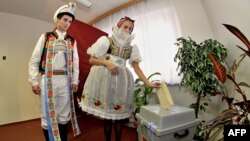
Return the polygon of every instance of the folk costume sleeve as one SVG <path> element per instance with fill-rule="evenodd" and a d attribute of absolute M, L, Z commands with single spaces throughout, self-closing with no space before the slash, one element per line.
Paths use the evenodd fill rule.
<path fill-rule="evenodd" d="M 75 42 L 73 50 L 73 82 L 71 83 L 78 85 L 79 81 L 79 78 L 78 80 L 79 76 L 79 59 L 77 47 L 77 42 Z"/>
<path fill-rule="evenodd" d="M 89 54 L 91 56 L 98 57 L 96 58 L 100 58 L 104 57 L 104 56 L 107 52 L 109 48 L 110 43 L 108 37 L 104 36 L 100 37 L 89 49 L 88 47 L 87 54 Z"/>
<path fill-rule="evenodd" d="M 130 65 L 134 62 L 139 62 L 137 63 L 141 62 L 141 56 L 138 48 L 135 44 L 132 48 L 132 51 L 129 59 L 129 63 Z"/>
<path fill-rule="evenodd" d="M 28 80 L 31 85 L 34 86 L 39 84 L 38 77 L 39 69 L 39 65 L 45 42 L 45 34 L 42 34 L 39 39 L 34 49 L 31 57 L 29 63 L 29 80 Z"/>

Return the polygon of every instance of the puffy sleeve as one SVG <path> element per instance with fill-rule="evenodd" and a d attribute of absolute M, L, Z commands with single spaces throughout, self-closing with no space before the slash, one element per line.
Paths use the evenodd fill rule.
<path fill-rule="evenodd" d="M 101 36 L 92 46 L 88 48 L 87 53 L 88 54 L 92 56 L 94 56 L 98 58 L 103 57 L 107 52 L 109 48 L 110 43 L 108 37 L 104 36 Z"/>
<path fill-rule="evenodd" d="M 137 63 L 141 62 L 141 56 L 138 48 L 135 44 L 132 48 L 132 51 L 129 59 L 129 63 L 130 65 L 134 62 L 139 62 Z"/>

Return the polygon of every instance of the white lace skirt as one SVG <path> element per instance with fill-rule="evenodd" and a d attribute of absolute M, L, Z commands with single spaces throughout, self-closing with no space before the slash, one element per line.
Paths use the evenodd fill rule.
<path fill-rule="evenodd" d="M 119 75 L 111 75 L 111 73 L 106 67 L 102 66 L 92 66 L 89 74 L 84 86 L 83 94 L 82 99 L 80 105 L 84 111 L 99 117 L 106 119 L 118 120 L 121 119 L 129 118 L 131 115 L 133 107 L 134 80 L 132 75 L 128 68 L 125 67 L 126 60 L 116 57 L 112 56 L 110 60 L 116 64 L 119 68 Z"/>

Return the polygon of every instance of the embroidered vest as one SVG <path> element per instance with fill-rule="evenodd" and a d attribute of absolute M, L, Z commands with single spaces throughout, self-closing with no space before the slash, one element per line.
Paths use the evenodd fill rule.
<path fill-rule="evenodd" d="M 110 45 L 107 53 L 109 53 L 113 55 L 118 56 L 125 59 L 129 59 L 132 51 L 132 46 L 126 47 L 119 47 L 111 37 L 109 37 Z"/>
<path fill-rule="evenodd" d="M 41 57 L 39 67 L 39 71 L 40 73 L 44 73 L 45 69 L 46 58 L 47 50 L 49 42 L 49 37 L 53 36 L 54 37 L 57 39 L 58 39 L 58 36 L 56 32 L 54 31 L 52 32 L 46 32 L 45 34 L 45 38 L 43 51 Z M 73 47 L 75 42 L 74 38 L 66 34 L 64 38 L 64 40 L 70 40 Z"/>

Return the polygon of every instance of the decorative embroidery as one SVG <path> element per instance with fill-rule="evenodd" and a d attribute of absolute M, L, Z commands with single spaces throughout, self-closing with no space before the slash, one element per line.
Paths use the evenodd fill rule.
<path fill-rule="evenodd" d="M 132 47 L 131 46 L 127 47 L 120 47 L 116 44 L 115 43 L 114 39 L 113 38 L 109 38 L 110 42 L 110 47 L 112 56 L 113 55 L 118 56 L 125 59 L 129 59 L 132 51 Z"/>
<path fill-rule="evenodd" d="M 47 95 L 46 100 L 46 116 L 48 124 L 48 128 L 50 140 L 55 141 L 59 141 L 61 140 L 60 137 L 58 125 L 56 117 L 56 114 L 54 100 L 53 96 L 54 96 L 53 90 L 52 79 L 52 65 L 53 53 L 53 49 L 55 45 L 55 38 L 49 38 L 49 42 L 47 50 L 47 54 L 45 74 L 46 83 L 45 87 L 45 95 Z"/>
<path fill-rule="evenodd" d="M 123 61 L 119 59 L 118 59 L 114 62 L 120 65 L 123 64 Z"/>
<path fill-rule="evenodd" d="M 77 122 L 75 110 L 74 103 L 74 97 L 73 92 L 71 86 L 67 87 L 69 88 L 70 96 L 70 103 L 71 111 L 70 109 L 71 115 L 71 122 L 73 130 L 74 137 L 75 136 L 76 136 L 80 134 L 80 129 Z M 67 51 L 67 57 L 66 59 L 68 60 L 67 65 L 68 70 L 67 68 L 68 79 L 68 84 L 72 84 L 73 74 L 72 75 L 73 69 L 73 45 L 72 45 L 70 40 L 67 40 L 67 48 L 68 46 Z M 62 40 L 63 42 L 65 41 L 63 40 Z"/>
<path fill-rule="evenodd" d="M 107 102 L 95 97 L 90 97 L 92 98 L 88 97 L 85 93 L 82 97 L 83 97 L 83 101 L 85 105 L 91 105 L 93 107 L 105 110 L 112 109 L 116 112 L 118 113 L 121 112 L 130 111 L 130 110 L 132 106 L 132 104 L 122 103 L 116 103 L 110 102 L 112 103 L 107 103 Z"/>
<path fill-rule="evenodd" d="M 49 45 L 49 38 L 53 37 L 57 39 L 58 37 L 58 35 L 56 31 L 55 30 L 52 32 L 47 32 L 45 35 L 45 42 L 43 50 L 41 57 L 41 60 L 39 66 L 39 72 L 44 73 L 45 69 L 46 60 L 47 50 L 47 49 Z M 74 38 L 73 38 L 70 36 L 66 34 L 65 35 L 64 39 L 69 42 L 71 42 L 72 45 L 74 45 Z"/>
<path fill-rule="evenodd" d="M 114 55 L 119 56 L 120 51 L 120 47 L 114 46 L 112 43 L 110 47 L 111 49 L 111 54 Z"/>
<path fill-rule="evenodd" d="M 96 100 L 94 104 L 96 105 L 94 106 L 100 106 L 101 104 L 100 100 Z"/>
<path fill-rule="evenodd" d="M 132 47 L 128 48 L 124 48 L 123 55 L 122 53 L 122 58 L 129 59 L 130 56 L 132 51 Z"/>
<path fill-rule="evenodd" d="M 47 50 L 47 54 L 45 74 L 45 84 L 46 82 L 45 89 L 45 94 L 47 95 L 46 100 L 46 116 L 48 124 L 48 128 L 50 140 L 55 141 L 61 141 L 59 131 L 57 120 L 57 114 L 55 110 L 54 97 L 52 81 L 52 70 L 53 66 L 52 61 L 54 53 L 53 54 L 54 50 L 55 44 L 59 43 L 59 42 L 67 46 L 67 66 L 68 81 L 70 85 L 72 81 L 73 62 L 72 59 L 72 53 L 73 47 L 71 43 L 72 42 L 65 42 L 65 40 L 56 40 L 56 38 L 52 36 L 50 36 Z M 79 135 L 80 133 L 79 127 L 76 120 L 74 104 L 73 93 L 71 88 L 69 85 L 70 98 L 71 116 L 71 120 L 74 136 Z"/>
<path fill-rule="evenodd" d="M 120 105 L 114 105 L 114 110 L 118 110 L 122 107 Z"/>

